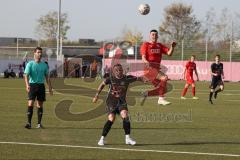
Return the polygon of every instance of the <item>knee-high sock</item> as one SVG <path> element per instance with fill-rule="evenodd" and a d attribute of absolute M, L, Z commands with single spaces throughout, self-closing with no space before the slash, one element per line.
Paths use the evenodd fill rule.
<path fill-rule="evenodd" d="M 166 89 L 167 81 L 165 80 L 161 80 L 160 82 L 159 95 L 160 97 L 164 97 L 165 92 L 166 94 Z"/>
<path fill-rule="evenodd" d="M 28 106 L 27 113 L 27 119 L 29 124 L 31 124 L 32 117 L 33 113 L 33 106 Z"/>
<path fill-rule="evenodd" d="M 108 120 L 105 124 L 103 129 L 102 136 L 105 137 L 106 137 L 111 128 L 111 127 L 113 123 L 112 121 Z"/>
<path fill-rule="evenodd" d="M 130 135 L 130 132 L 131 128 L 129 118 L 124 118 L 123 121 L 123 126 L 125 133 L 125 135 Z"/>
<path fill-rule="evenodd" d="M 184 88 L 181 95 L 183 97 L 186 95 L 188 88 Z"/>
<path fill-rule="evenodd" d="M 39 107 L 41 108 L 38 108 L 37 115 L 38 113 L 38 124 L 42 124 L 41 123 L 43 112 L 43 107 Z"/>
<path fill-rule="evenodd" d="M 210 92 L 209 96 L 209 100 L 212 100 L 213 92 Z"/>
<path fill-rule="evenodd" d="M 192 87 L 192 95 L 195 96 L 195 91 L 196 93 L 195 87 Z"/>

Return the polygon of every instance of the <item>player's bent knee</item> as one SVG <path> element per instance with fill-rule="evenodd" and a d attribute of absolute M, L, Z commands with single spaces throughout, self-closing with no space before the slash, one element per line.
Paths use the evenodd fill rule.
<path fill-rule="evenodd" d="M 39 108 L 43 107 L 43 101 L 37 101 L 37 108 Z"/>
<path fill-rule="evenodd" d="M 168 79 L 168 77 L 167 76 L 163 76 L 159 79 L 162 81 L 167 81 Z"/>
<path fill-rule="evenodd" d="M 123 118 L 123 119 L 128 117 L 128 111 L 126 110 L 122 110 L 120 114 L 121 114 L 121 118 Z"/>
<path fill-rule="evenodd" d="M 28 102 L 28 106 L 33 106 L 34 105 L 34 101 L 33 100 L 29 100 Z"/>
<path fill-rule="evenodd" d="M 116 121 L 115 120 L 115 115 L 113 114 L 109 114 L 108 116 L 108 120 L 112 122 Z"/>

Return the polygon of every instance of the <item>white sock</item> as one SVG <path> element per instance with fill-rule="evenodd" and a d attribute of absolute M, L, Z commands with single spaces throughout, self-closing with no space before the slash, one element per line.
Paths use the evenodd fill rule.
<path fill-rule="evenodd" d="M 130 138 L 130 135 L 125 135 L 125 138 L 128 139 Z"/>
<path fill-rule="evenodd" d="M 105 137 L 103 136 L 101 136 L 100 140 L 104 140 Z"/>
<path fill-rule="evenodd" d="M 164 97 L 159 97 L 159 100 L 164 100 Z"/>

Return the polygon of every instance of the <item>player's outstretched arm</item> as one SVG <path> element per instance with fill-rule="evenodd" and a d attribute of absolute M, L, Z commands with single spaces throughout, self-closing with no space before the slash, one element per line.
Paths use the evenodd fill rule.
<path fill-rule="evenodd" d="M 142 76 L 143 77 L 137 77 L 137 81 L 140 81 L 145 83 L 149 81 L 148 80 L 146 77 Z"/>
<path fill-rule="evenodd" d="M 104 81 L 99 85 L 98 90 L 96 94 L 93 99 L 93 103 L 96 103 L 98 99 L 98 97 L 102 90 L 105 86 L 106 85 Z"/>
<path fill-rule="evenodd" d="M 168 52 L 167 53 L 168 56 L 172 56 L 172 55 L 174 51 L 175 46 L 176 48 L 177 43 L 176 42 L 172 42 L 171 46 Z"/>

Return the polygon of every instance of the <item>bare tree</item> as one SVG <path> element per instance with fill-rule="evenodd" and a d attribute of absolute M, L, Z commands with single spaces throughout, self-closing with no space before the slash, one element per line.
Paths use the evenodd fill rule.
<path fill-rule="evenodd" d="M 131 42 L 133 44 L 139 44 L 143 41 L 143 37 L 142 33 L 138 31 L 135 29 L 134 31 L 125 27 L 123 30 L 123 40 Z"/>
<path fill-rule="evenodd" d="M 176 39 L 174 40 L 180 41 L 184 39 L 188 40 L 192 39 L 196 39 L 199 35 L 199 31 L 201 26 L 200 20 L 199 22 L 194 14 L 193 16 L 193 10 L 191 5 L 189 5 L 182 3 L 174 3 L 164 9 L 164 20 L 160 26 L 159 29 L 161 35 L 168 39 Z"/>
<path fill-rule="evenodd" d="M 214 37 L 215 31 L 214 33 L 214 28 L 213 28 L 216 22 L 216 15 L 215 10 L 214 8 L 210 8 L 210 9 L 211 10 L 207 11 L 205 21 L 204 31 L 203 31 L 205 36 L 208 41 L 211 41 Z"/>
<path fill-rule="evenodd" d="M 231 27 L 232 23 L 232 16 L 230 12 L 227 8 L 224 8 L 221 13 L 221 15 L 219 19 L 215 25 L 214 26 L 214 30 L 217 40 L 222 41 L 229 41 L 231 36 L 232 36 L 231 33 L 232 25 Z"/>
<path fill-rule="evenodd" d="M 235 13 L 235 19 L 233 23 L 233 27 L 234 37 L 235 38 L 238 40 L 240 40 L 240 13 Z"/>
<path fill-rule="evenodd" d="M 37 21 L 37 24 L 36 33 L 42 37 L 43 38 L 47 40 L 56 40 L 57 36 L 58 20 L 58 12 L 54 11 L 51 11 L 45 15 L 41 16 Z M 60 33 L 64 40 L 65 39 L 67 38 L 66 36 L 67 32 L 70 28 L 70 26 L 68 24 L 68 16 L 66 13 L 62 13 L 64 14 L 61 14 L 61 18 L 60 25 L 61 33 Z"/>

